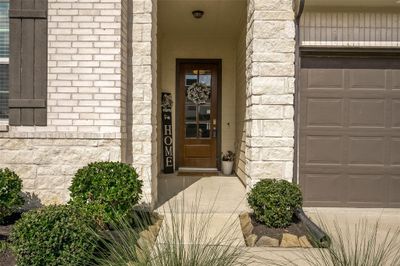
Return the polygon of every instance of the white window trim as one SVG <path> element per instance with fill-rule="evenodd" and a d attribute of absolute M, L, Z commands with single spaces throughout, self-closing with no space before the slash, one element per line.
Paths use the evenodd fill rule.
<path fill-rule="evenodd" d="M 7 132 L 8 130 L 9 118 L 0 118 L 0 132 Z M 4 64 L 9 65 L 9 58 L 7 57 L 8 58 L 2 57 L 4 58 L 0 58 L 0 64 Z"/>
<path fill-rule="evenodd" d="M 0 118 L 0 132 L 3 132 L 8 131 L 9 118 Z M 9 57 L 0 57 L 0 64 L 3 65 L 9 65 Z M 11 2 L 9 0 L 5 1 L 4 0 L 0 0 L 1 3 L 7 3 Z M 9 29 L 3 29 L 3 31 L 8 31 L 9 33 Z"/>

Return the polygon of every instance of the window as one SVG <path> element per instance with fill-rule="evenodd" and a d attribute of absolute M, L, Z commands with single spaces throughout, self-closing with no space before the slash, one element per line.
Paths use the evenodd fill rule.
<path fill-rule="evenodd" d="M 9 5 L 8 1 L 0 1 L 0 119 L 8 119 L 8 106 L 9 88 L 8 84 L 9 74 L 9 18 L 8 13 Z"/>

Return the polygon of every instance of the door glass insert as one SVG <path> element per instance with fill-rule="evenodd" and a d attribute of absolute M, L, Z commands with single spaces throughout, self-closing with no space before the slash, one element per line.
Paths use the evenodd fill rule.
<path fill-rule="evenodd" d="M 189 86 L 198 81 L 198 70 L 194 70 L 194 71 L 187 73 L 185 77 L 185 86 Z"/>
<path fill-rule="evenodd" d="M 186 138 L 196 138 L 197 136 L 197 123 L 186 123 L 186 131 L 185 129 L 186 134 Z"/>
<path fill-rule="evenodd" d="M 185 73 L 185 115 L 184 113 L 185 121 L 185 138 L 210 138 L 211 134 L 210 126 L 211 114 L 211 95 L 210 91 L 211 89 L 212 79 L 211 70 L 191 70 Z M 207 92 L 209 96 L 206 100 L 201 101 L 192 100 L 198 95 L 201 99 Z M 191 85 L 198 83 L 200 89 L 195 88 Z M 188 95 L 188 91 L 192 91 L 190 97 Z M 205 92 L 201 91 L 205 89 Z"/>
<path fill-rule="evenodd" d="M 211 110 L 211 106 L 209 105 L 200 105 L 199 108 L 198 113 L 199 121 L 208 121 L 210 120 Z"/>
<path fill-rule="evenodd" d="M 198 137 L 201 138 L 209 138 L 210 136 L 210 123 L 200 123 L 199 126 L 199 132 Z"/>
<path fill-rule="evenodd" d="M 185 118 L 186 122 L 196 122 L 197 118 L 196 116 L 197 112 L 196 113 L 197 109 L 196 105 L 186 105 L 185 110 Z"/>
<path fill-rule="evenodd" d="M 199 70 L 199 82 L 204 84 L 208 86 L 211 86 L 211 71 L 209 70 Z"/>

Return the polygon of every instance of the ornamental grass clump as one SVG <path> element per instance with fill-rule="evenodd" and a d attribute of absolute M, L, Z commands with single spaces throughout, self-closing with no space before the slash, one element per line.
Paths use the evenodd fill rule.
<path fill-rule="evenodd" d="M 296 209 L 302 207 L 302 194 L 298 185 L 289 182 L 285 180 L 265 179 L 258 182 L 251 190 L 248 195 L 248 203 L 253 211 L 255 217 L 259 222 L 264 224 L 269 227 L 278 228 L 283 228 L 289 226 L 293 221 L 293 216 Z"/>
<path fill-rule="evenodd" d="M 298 252 L 289 258 L 284 257 L 278 262 L 270 263 L 270 265 L 289 266 L 287 265 L 296 266 L 304 265 L 317 266 L 396 266 L 400 265 L 400 227 L 384 228 L 381 225 L 379 220 L 374 222 L 369 222 L 365 219 L 361 219 L 352 225 L 347 222 L 334 220 L 330 227 L 320 218 L 318 222 L 321 226 L 331 237 L 331 245 L 323 249 L 321 248 L 311 249 L 306 252 Z"/>
<path fill-rule="evenodd" d="M 212 230 L 211 225 L 214 216 L 212 207 L 206 212 L 199 210 L 201 198 L 198 198 L 193 202 L 188 210 L 185 210 L 185 205 L 184 200 L 180 203 L 174 203 L 168 204 L 167 210 L 163 210 L 163 223 L 157 237 L 157 239 L 154 243 L 139 240 L 142 232 L 147 226 L 139 220 L 136 224 L 141 226 L 133 227 L 127 220 L 121 220 L 114 224 L 112 228 L 118 228 L 119 236 L 104 237 L 104 235 L 97 235 L 101 242 L 104 248 L 94 260 L 97 265 L 112 266 L 116 265 L 139 266 L 143 265 L 150 266 L 186 266 L 190 265 L 197 266 L 217 266 L 248 265 L 256 260 L 247 254 L 245 249 L 240 240 L 236 238 L 234 232 L 238 229 L 235 225 L 235 219 L 229 220 L 223 226 L 220 230 Z M 237 216 L 234 213 L 232 217 Z M 216 231 L 211 234 L 210 231 Z"/>
<path fill-rule="evenodd" d="M 96 239 L 91 232 L 94 222 L 84 209 L 69 205 L 52 205 L 24 213 L 21 219 L 17 221 L 12 230 L 10 237 L 12 248 L 14 252 L 19 266 L 40 266 L 44 265 L 71 266 L 81 266 L 88 265 L 96 246 Z"/>
<path fill-rule="evenodd" d="M 305 258 L 309 265 L 320 266 L 361 266 L 365 265 L 372 266 L 379 266 L 383 265 L 392 266 L 396 266 L 400 265 L 400 228 L 390 228 L 386 230 L 380 235 L 381 228 L 378 220 L 374 223 L 370 223 L 365 220 L 361 220 L 352 227 L 348 223 L 343 229 L 338 222 L 334 222 L 333 229 L 329 229 L 324 223 L 321 227 L 332 236 L 332 244 L 326 250 L 320 249 L 310 253 Z"/>
<path fill-rule="evenodd" d="M 99 223 L 108 223 L 113 220 L 117 220 L 126 217 L 131 211 L 134 205 L 138 203 L 141 197 L 142 191 L 142 183 L 135 169 L 130 165 L 118 162 L 94 162 L 78 170 L 73 179 L 70 189 L 69 187 L 71 199 L 70 203 L 73 205 L 82 205 L 89 210 Z"/>
<path fill-rule="evenodd" d="M 7 168 L 3 169 L 0 169 L 0 224 L 4 222 L 4 218 L 12 214 L 20 207 L 24 204 L 24 200 L 21 194 L 22 185 L 22 181 L 16 173 L 12 171 Z"/>

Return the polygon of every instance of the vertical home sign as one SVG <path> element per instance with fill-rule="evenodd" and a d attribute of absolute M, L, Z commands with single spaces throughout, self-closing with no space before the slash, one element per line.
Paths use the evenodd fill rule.
<path fill-rule="evenodd" d="M 173 154 L 173 147 L 172 124 L 172 98 L 171 93 L 165 93 L 163 92 L 161 96 L 162 119 L 163 141 L 163 153 L 164 169 L 164 173 L 174 173 Z"/>

